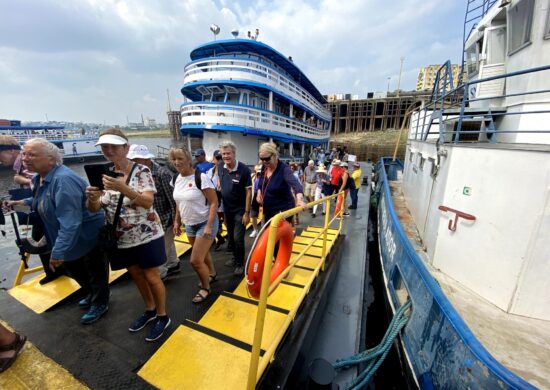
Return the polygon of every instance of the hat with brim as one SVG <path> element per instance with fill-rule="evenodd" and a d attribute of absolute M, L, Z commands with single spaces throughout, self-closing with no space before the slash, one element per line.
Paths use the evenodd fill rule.
<path fill-rule="evenodd" d="M 96 146 L 105 144 L 118 145 L 124 145 L 128 143 L 128 141 L 122 137 L 117 135 L 111 134 L 104 134 L 106 135 L 101 135 L 95 145 Z"/>
<path fill-rule="evenodd" d="M 336 160 L 333 160 L 331 164 L 335 166 L 340 166 L 341 162 L 339 159 L 334 159 Z"/>
<path fill-rule="evenodd" d="M 316 173 L 322 173 L 327 174 L 327 172 L 324 168 L 320 168 L 316 170 Z"/>
<path fill-rule="evenodd" d="M 148 149 L 146 145 L 140 145 L 132 144 L 127 155 L 128 160 L 129 159 L 151 159 L 155 157 Z"/>

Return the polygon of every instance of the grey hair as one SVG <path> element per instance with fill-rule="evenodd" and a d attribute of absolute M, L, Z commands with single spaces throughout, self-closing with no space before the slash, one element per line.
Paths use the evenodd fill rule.
<path fill-rule="evenodd" d="M 231 149 L 234 154 L 236 154 L 236 145 L 231 141 L 224 141 L 219 145 L 219 149 Z"/>
<path fill-rule="evenodd" d="M 37 144 L 42 146 L 45 151 L 47 155 L 54 158 L 57 166 L 62 165 L 63 163 L 63 155 L 58 147 L 54 144 L 43 138 L 33 138 L 26 141 L 24 145 L 31 144 Z"/>

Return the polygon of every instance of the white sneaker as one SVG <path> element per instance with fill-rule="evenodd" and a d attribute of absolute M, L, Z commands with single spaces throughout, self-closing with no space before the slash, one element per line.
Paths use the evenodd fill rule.
<path fill-rule="evenodd" d="M 258 232 L 257 230 L 253 230 L 253 231 L 249 236 L 249 237 L 254 238 L 257 236 Z"/>

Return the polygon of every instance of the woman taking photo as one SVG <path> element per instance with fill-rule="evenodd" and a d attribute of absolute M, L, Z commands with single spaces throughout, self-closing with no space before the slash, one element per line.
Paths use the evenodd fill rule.
<path fill-rule="evenodd" d="M 101 132 L 97 143 L 106 159 L 114 163 L 115 177 L 103 175 L 104 192 L 96 187 L 86 187 L 88 210 L 97 211 L 102 207 L 106 214 L 106 221 L 112 224 L 120 196 L 124 196 L 118 223 L 115 227 L 118 240 L 118 246 L 110 260 L 112 269 L 117 270 L 126 268 L 132 277 L 144 301 L 146 311 L 130 325 L 129 332 L 136 332 L 144 328 L 149 322 L 154 321 L 154 325 L 146 336 L 145 341 L 154 341 L 160 338 L 171 321 L 167 315 L 165 306 L 166 298 L 165 288 L 160 276 L 160 267 L 166 260 L 164 241 L 164 234 L 158 214 L 153 210 L 153 201 L 156 190 L 150 169 L 146 166 L 134 163 L 126 157 L 129 150 L 128 139 L 120 129 L 108 129 Z"/>
<path fill-rule="evenodd" d="M 210 284 L 216 280 L 217 275 L 214 267 L 209 249 L 219 228 L 217 215 L 218 203 L 214 185 L 206 174 L 195 171 L 190 153 L 186 149 L 174 148 L 170 150 L 169 156 L 173 165 L 179 173 L 174 183 L 174 197 L 176 204 L 176 216 L 174 222 L 174 233 L 177 238 L 182 232 L 181 226 L 185 226 L 186 234 L 192 247 L 190 262 L 200 280 L 199 290 L 192 300 L 195 303 L 200 303 L 206 300 L 211 293 Z"/>
<path fill-rule="evenodd" d="M 303 191 L 301 183 L 294 175 L 290 167 L 279 160 L 276 145 L 272 143 L 263 143 L 259 149 L 259 158 L 263 166 L 262 171 L 259 176 L 258 188 L 256 196 L 257 201 L 263 208 L 264 221 L 266 222 L 278 213 L 299 206 L 305 209 L 306 205 L 303 198 Z M 291 216 L 289 222 L 293 221 Z"/>

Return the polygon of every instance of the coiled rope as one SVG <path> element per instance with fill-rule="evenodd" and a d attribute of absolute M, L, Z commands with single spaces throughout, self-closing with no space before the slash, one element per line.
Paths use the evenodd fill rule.
<path fill-rule="evenodd" d="M 404 314 L 412 305 L 412 301 L 409 300 L 398 309 L 390 323 L 386 332 L 382 340 L 377 346 L 347 358 L 338 360 L 332 365 L 336 369 L 346 369 L 362 363 L 368 362 L 366 368 L 351 382 L 346 385 L 345 390 L 354 390 L 363 388 L 369 382 L 388 354 L 395 339 L 401 330 L 408 322 L 411 314 Z"/>

